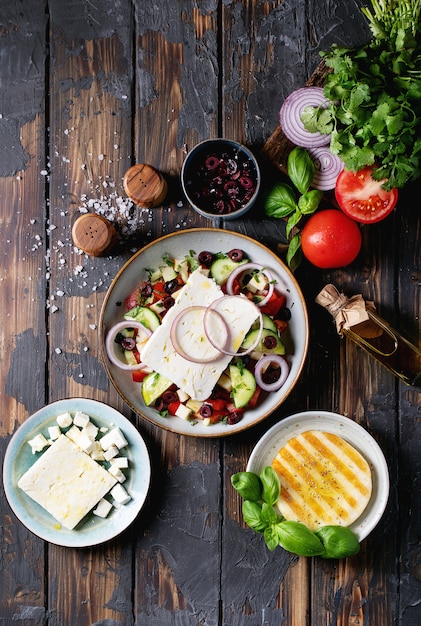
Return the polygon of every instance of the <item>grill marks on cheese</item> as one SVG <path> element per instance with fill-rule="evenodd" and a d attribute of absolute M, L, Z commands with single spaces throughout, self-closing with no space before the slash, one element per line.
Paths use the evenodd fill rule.
<path fill-rule="evenodd" d="M 359 452 L 343 439 L 335 434 L 321 431 L 307 431 L 287 441 L 286 445 L 280 449 L 272 465 L 280 479 L 281 486 L 280 497 L 277 504 L 280 511 L 286 519 L 300 521 L 314 531 L 324 525 L 334 525 L 349 526 L 359 517 L 366 507 L 371 496 L 372 487 L 371 472 L 369 465 Z"/>

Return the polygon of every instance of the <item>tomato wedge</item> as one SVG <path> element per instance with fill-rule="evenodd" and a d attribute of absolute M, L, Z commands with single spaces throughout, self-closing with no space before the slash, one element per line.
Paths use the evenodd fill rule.
<path fill-rule="evenodd" d="M 388 191 L 381 186 L 386 181 L 377 181 L 372 178 L 373 167 L 367 167 L 356 172 L 348 170 L 343 170 L 339 175 L 336 182 L 335 195 L 339 206 L 346 215 L 357 222 L 369 224 L 380 221 L 387 217 L 393 210 L 398 200 L 398 191 L 395 187 Z"/>

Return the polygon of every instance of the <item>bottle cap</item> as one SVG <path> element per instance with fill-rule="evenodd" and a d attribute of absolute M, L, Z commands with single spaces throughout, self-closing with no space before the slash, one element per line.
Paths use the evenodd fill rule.
<path fill-rule="evenodd" d="M 159 206 L 164 200 L 167 194 L 168 189 L 167 182 L 160 172 L 151 166 L 146 164 L 135 164 L 125 174 L 123 180 L 124 189 L 128 197 L 138 206 L 144 208 L 150 208 Z"/>
<path fill-rule="evenodd" d="M 113 246 L 116 242 L 117 238 L 117 232 L 113 224 L 102 216 L 94 213 L 86 213 L 79 217 L 74 223 L 72 229 L 72 237 L 75 245 L 86 253 L 91 256 L 100 256 L 107 253 Z"/>

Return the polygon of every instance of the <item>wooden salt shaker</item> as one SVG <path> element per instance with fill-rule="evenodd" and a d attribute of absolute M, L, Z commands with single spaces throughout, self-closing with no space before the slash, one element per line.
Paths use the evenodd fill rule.
<path fill-rule="evenodd" d="M 85 213 L 78 218 L 74 223 L 72 229 L 72 237 L 75 245 L 86 253 L 91 256 L 101 256 L 109 252 L 116 242 L 117 238 L 117 232 L 113 224 L 102 216 L 94 213 Z"/>
<path fill-rule="evenodd" d="M 138 206 L 142 208 L 151 208 L 159 206 L 164 200 L 167 194 L 168 189 L 167 182 L 160 172 L 148 164 L 134 164 L 125 174 L 123 180 L 124 189 L 128 197 Z"/>

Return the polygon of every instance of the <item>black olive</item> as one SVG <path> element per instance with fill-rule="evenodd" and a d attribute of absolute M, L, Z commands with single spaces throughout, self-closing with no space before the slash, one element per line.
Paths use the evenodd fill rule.
<path fill-rule="evenodd" d="M 276 316 L 276 318 L 281 320 L 282 321 L 289 321 L 291 318 L 291 313 L 290 309 L 286 307 L 282 307 L 278 312 Z"/>
<path fill-rule="evenodd" d="M 244 255 L 243 251 L 240 249 L 233 249 L 228 252 L 228 255 L 230 259 L 236 262 L 238 262 L 242 260 Z"/>
<path fill-rule="evenodd" d="M 210 267 L 211 264 L 213 260 L 213 255 L 211 252 L 207 251 L 201 251 L 198 256 L 198 260 L 200 264 L 206 267 Z"/>
<path fill-rule="evenodd" d="M 179 285 L 177 279 L 172 279 L 172 280 L 165 282 L 163 286 L 164 291 L 168 294 L 171 294 L 178 289 Z"/>
<path fill-rule="evenodd" d="M 207 404 L 203 404 L 200 408 L 199 411 L 200 415 L 204 418 L 207 418 L 211 416 L 213 412 L 213 408 L 211 405 Z"/>
<path fill-rule="evenodd" d="M 134 338 L 130 337 L 123 337 L 121 340 L 121 345 L 125 351 L 126 350 L 133 351 L 136 346 L 136 342 Z"/>

